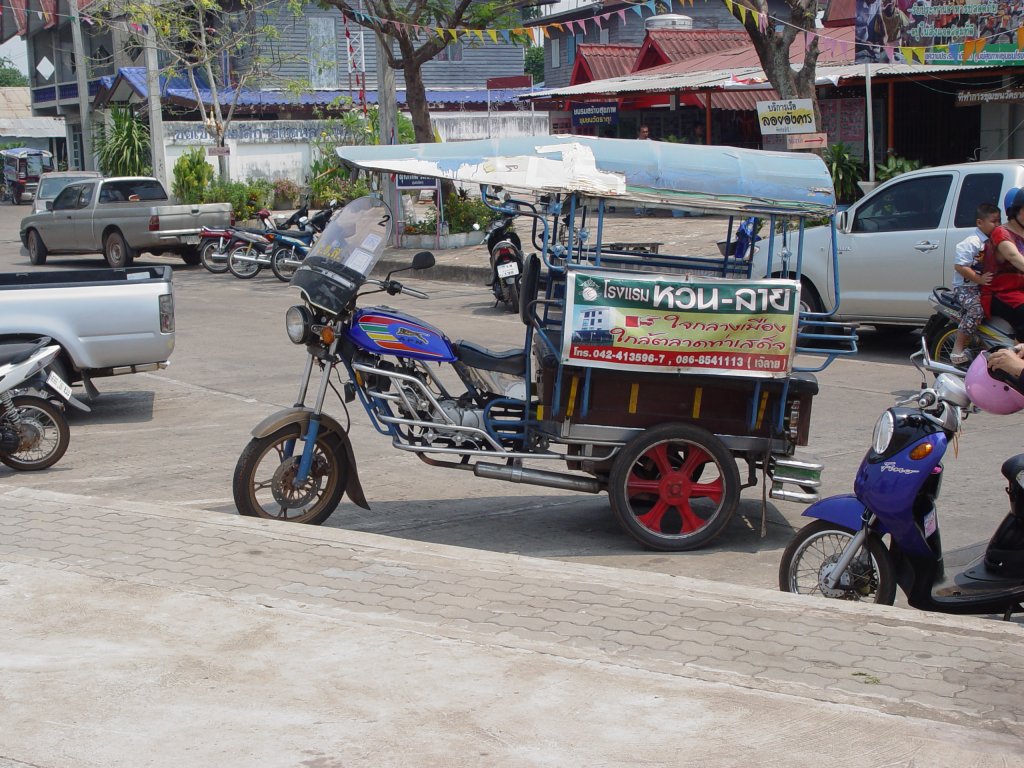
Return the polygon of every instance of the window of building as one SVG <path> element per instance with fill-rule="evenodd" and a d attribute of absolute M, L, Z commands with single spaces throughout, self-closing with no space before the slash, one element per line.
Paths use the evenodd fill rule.
<path fill-rule="evenodd" d="M 609 29 L 606 27 L 600 29 L 599 36 L 599 43 L 605 45 L 609 43 Z"/>
<path fill-rule="evenodd" d="M 311 17 L 307 18 L 310 39 L 309 46 L 311 53 L 309 61 L 309 72 L 311 86 L 315 89 L 331 89 L 338 88 L 339 77 L 337 45 L 337 38 L 335 28 L 335 19 L 330 17 Z"/>
<path fill-rule="evenodd" d="M 550 41 L 551 45 L 551 68 L 554 69 L 561 67 L 560 50 L 560 39 L 552 37 Z"/>
<path fill-rule="evenodd" d="M 567 63 L 570 67 L 574 65 L 577 51 L 577 39 L 575 35 L 571 35 L 566 39 L 567 59 Z"/>

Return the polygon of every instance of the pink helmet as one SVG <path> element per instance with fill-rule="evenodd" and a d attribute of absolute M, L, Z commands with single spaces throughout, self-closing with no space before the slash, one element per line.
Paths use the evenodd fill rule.
<path fill-rule="evenodd" d="M 1024 394 L 1007 384 L 994 378 L 988 368 L 986 355 L 978 355 L 968 370 L 965 381 L 967 392 L 973 404 L 985 412 L 1002 415 L 1018 412 L 1024 408 Z"/>

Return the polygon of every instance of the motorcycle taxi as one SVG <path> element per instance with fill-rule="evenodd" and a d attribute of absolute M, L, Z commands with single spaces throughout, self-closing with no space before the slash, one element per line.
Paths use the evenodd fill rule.
<path fill-rule="evenodd" d="M 394 227 L 392 212 L 380 199 L 368 197 L 351 202 L 333 220 L 291 279 L 303 300 L 285 313 L 288 336 L 308 351 L 295 405 L 257 424 L 236 466 L 233 490 L 241 514 L 319 524 L 330 516 L 346 492 L 353 503 L 369 509 L 359 478 L 349 430 L 324 409 L 329 388 L 346 402 L 360 401 L 373 427 L 399 450 L 412 452 L 429 465 L 494 480 L 609 495 L 613 514 L 626 532 L 646 547 L 674 552 L 704 546 L 727 527 L 743 489 L 764 482 L 764 498 L 816 501 L 821 465 L 795 452 L 808 443 L 816 371 L 857 347 L 852 328 L 800 310 L 800 249 L 805 219 L 832 216 L 836 203 L 829 173 L 819 157 L 627 140 L 543 136 L 440 144 L 338 148 L 342 160 L 363 171 L 425 175 L 479 187 L 483 198 L 497 213 L 520 216 L 535 252 L 524 259 L 519 308 L 523 334 L 511 349 L 495 351 L 466 340 L 452 341 L 439 329 L 402 309 L 367 303 L 369 293 L 425 299 L 427 295 L 393 278 L 371 276 Z M 605 235 L 607 207 L 635 202 L 651 207 L 698 207 L 732 216 L 761 218 L 779 237 L 768 238 L 767 271 L 753 275 L 751 254 L 673 255 L 638 251 Z M 421 251 L 407 269 L 432 267 L 434 255 Z M 341 392 L 335 386 L 335 370 L 346 377 Z"/>

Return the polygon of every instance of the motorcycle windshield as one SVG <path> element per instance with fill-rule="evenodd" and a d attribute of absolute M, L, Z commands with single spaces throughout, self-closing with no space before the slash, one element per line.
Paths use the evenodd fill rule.
<path fill-rule="evenodd" d="M 384 202 L 378 198 L 367 196 L 351 201 L 330 222 L 292 277 L 291 284 L 298 287 L 305 300 L 313 306 L 333 315 L 341 313 L 352 299 L 381 257 L 392 233 L 393 222 L 390 210 Z"/>

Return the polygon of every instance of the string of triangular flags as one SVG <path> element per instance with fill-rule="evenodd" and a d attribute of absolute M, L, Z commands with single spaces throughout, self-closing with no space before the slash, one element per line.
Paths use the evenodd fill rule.
<path fill-rule="evenodd" d="M 549 39 L 553 31 L 586 34 L 589 24 L 603 30 L 616 16 L 624 26 L 631 11 L 642 19 L 646 10 L 651 16 L 657 13 L 656 0 L 640 0 L 625 8 L 620 8 L 590 17 L 525 27 L 501 28 L 452 28 L 403 22 L 379 17 L 359 11 L 352 11 L 351 16 L 359 23 L 409 29 L 422 34 L 436 34 L 443 40 L 454 42 L 461 38 L 484 42 L 486 37 L 497 44 L 499 36 L 504 43 L 525 42 L 532 44 L 531 29 L 539 29 L 545 39 Z M 925 55 L 930 52 L 942 54 L 941 58 L 946 61 L 967 61 L 980 55 L 992 38 L 1013 32 L 1016 51 L 1024 50 L 1024 25 L 1011 30 L 965 40 L 961 42 L 927 46 L 900 46 L 860 43 L 862 47 L 883 51 L 891 62 L 896 61 L 896 51 L 900 52 L 907 63 L 925 63 Z M 745 26 L 749 17 L 761 32 L 767 31 L 769 23 L 793 28 L 803 33 L 805 51 L 817 40 L 820 47 L 830 53 L 838 51 L 841 56 L 848 54 L 853 43 L 814 31 L 808 31 L 789 22 L 734 0 L 722 0 L 730 13 Z M 0 5 L 11 9 L 16 20 L 32 12 L 27 6 L 27 0 L 7 0 Z M 55 4 L 48 0 L 39 12 L 49 18 L 67 17 L 69 15 L 56 13 Z M 82 13 L 82 21 L 88 25 L 95 23 L 88 15 Z M 146 28 L 132 22 L 135 31 L 142 32 Z M 684 0 L 691 8 L 696 0 Z M 20 34 L 22 24 L 18 24 Z"/>

